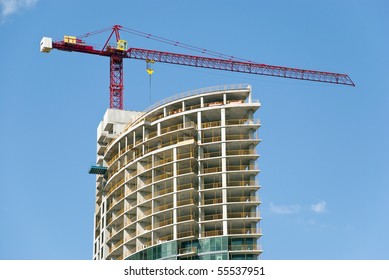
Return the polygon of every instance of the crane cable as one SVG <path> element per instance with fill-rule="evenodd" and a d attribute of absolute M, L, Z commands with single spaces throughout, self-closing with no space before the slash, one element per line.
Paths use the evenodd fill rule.
<path fill-rule="evenodd" d="M 149 39 L 160 42 L 172 45 L 176 47 L 179 47 L 204 54 L 210 55 L 212 57 L 216 57 L 225 59 L 229 60 L 238 61 L 253 62 L 253 61 L 218 52 L 202 48 L 187 44 L 172 40 L 162 37 L 153 35 L 149 33 L 147 33 L 133 29 L 124 27 L 121 27 L 121 31 L 123 31 L 131 34 Z"/>
<path fill-rule="evenodd" d="M 146 72 L 148 73 L 149 77 L 149 101 L 151 105 L 151 77 L 154 72 L 154 68 L 153 70 L 152 65 L 153 65 L 155 61 L 152 59 L 146 59 Z"/>

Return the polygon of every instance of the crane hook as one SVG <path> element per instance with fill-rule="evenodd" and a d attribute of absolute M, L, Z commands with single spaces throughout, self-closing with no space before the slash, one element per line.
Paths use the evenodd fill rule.
<path fill-rule="evenodd" d="M 149 101 L 151 105 L 151 75 L 152 75 L 154 71 L 152 67 L 152 65 L 153 65 L 155 61 L 152 59 L 146 59 L 146 70 L 149 75 Z"/>
<path fill-rule="evenodd" d="M 151 76 L 152 75 L 154 71 L 152 67 L 152 63 L 153 65 L 155 61 L 152 59 L 146 59 L 146 69 L 147 73 Z"/>

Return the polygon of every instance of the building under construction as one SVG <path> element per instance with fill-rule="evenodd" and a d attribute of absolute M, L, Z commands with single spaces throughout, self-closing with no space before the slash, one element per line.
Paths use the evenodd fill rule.
<path fill-rule="evenodd" d="M 254 118 L 254 114 L 260 106 L 259 102 L 252 99 L 251 88 L 247 85 L 231 85 L 197 90 L 167 99 L 143 112 L 108 109 L 97 130 L 97 165 L 91 168 L 91 173 L 97 174 L 96 181 L 96 198 L 94 248 L 94 259 L 127 259 L 131 260 L 148 259 L 198 259 L 202 260 L 257 259 L 262 252 L 259 242 L 261 231 L 259 227 L 260 215 L 258 208 L 260 202 L 258 191 L 260 187 L 257 178 L 259 171 L 256 161 L 259 156 L 256 151 L 256 147 L 260 140 L 257 133 L 260 124 L 259 120 Z"/>
<path fill-rule="evenodd" d="M 94 259 L 258 259 L 262 251 L 259 242 L 261 232 L 259 227 L 260 215 L 258 211 L 260 200 L 258 195 L 259 185 L 256 177 L 259 172 L 256 161 L 259 156 L 255 150 L 259 140 L 257 133 L 260 124 L 253 115 L 260 106 L 259 102 L 252 99 L 251 87 L 247 85 L 233 85 L 197 90 L 164 100 L 143 112 L 123 111 L 123 59 L 145 60 L 148 75 L 153 73 L 152 64 L 156 62 L 195 67 L 326 83 L 354 86 L 353 82 L 347 74 L 343 74 L 262 64 L 185 44 L 118 25 L 111 27 L 78 36 L 64 36 L 64 40 L 54 41 L 49 37 L 43 37 L 40 46 L 41 52 L 48 53 L 53 49 L 109 57 L 109 78 L 110 106 L 98 128 L 97 137 L 97 163 L 91 167 L 90 173 L 96 174 L 96 204 L 94 234 Z M 204 56 L 128 47 L 128 42 L 120 37 L 121 31 L 198 52 Z M 84 39 L 107 31 L 111 32 L 102 48 L 87 44 Z"/>

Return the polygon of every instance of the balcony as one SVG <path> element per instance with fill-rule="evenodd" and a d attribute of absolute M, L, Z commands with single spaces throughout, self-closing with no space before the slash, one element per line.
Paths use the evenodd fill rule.
<path fill-rule="evenodd" d="M 177 206 L 182 206 L 187 205 L 194 204 L 194 200 L 192 198 L 190 199 L 182 200 L 178 200 L 177 202 Z"/>
<path fill-rule="evenodd" d="M 220 197 L 221 198 L 217 198 L 203 199 L 202 201 L 202 205 L 204 205 L 217 204 L 222 203 L 222 198 Z"/>
<path fill-rule="evenodd" d="M 173 191 L 173 187 L 169 187 L 169 188 L 164 189 L 154 192 L 154 198 L 161 196 L 165 194 L 172 193 Z"/>
<path fill-rule="evenodd" d="M 177 191 L 185 190 L 189 189 L 193 189 L 196 185 L 197 186 L 196 184 L 192 183 L 186 183 L 188 184 L 177 185 Z"/>
<path fill-rule="evenodd" d="M 255 196 L 230 196 L 228 197 L 227 198 L 227 202 L 246 202 L 244 203 L 253 202 L 260 202 L 259 197 Z"/>
<path fill-rule="evenodd" d="M 260 229 L 252 228 L 229 228 L 228 230 L 228 234 L 235 235 L 245 235 L 250 234 L 257 235 L 261 235 L 261 233 Z"/>
<path fill-rule="evenodd" d="M 253 212 L 231 212 L 227 214 L 227 217 L 233 219 L 239 219 L 256 218 L 260 219 L 259 213 Z"/>
<path fill-rule="evenodd" d="M 217 236 L 223 235 L 223 230 L 214 230 L 210 231 L 203 231 L 202 236 L 202 237 L 206 237 Z"/>
<path fill-rule="evenodd" d="M 193 229 L 191 230 L 180 232 L 177 233 L 177 238 L 180 239 L 178 238 L 192 237 L 196 235 L 195 230 Z"/>
<path fill-rule="evenodd" d="M 222 155 L 221 151 L 218 151 L 214 152 L 205 152 L 203 155 L 202 159 L 217 157 L 220 157 Z"/>
<path fill-rule="evenodd" d="M 227 165 L 227 171 L 255 171 L 259 170 L 259 169 L 258 165 L 254 164 L 250 165 Z"/>
<path fill-rule="evenodd" d="M 201 124 L 201 127 L 204 128 L 217 127 L 221 126 L 221 121 L 214 121 L 210 122 L 205 122 Z"/>
<path fill-rule="evenodd" d="M 222 187 L 222 182 L 216 182 L 212 183 L 207 183 L 203 185 L 203 189 L 207 189 L 220 188 Z"/>
<path fill-rule="evenodd" d="M 164 226 L 173 224 L 173 219 L 164 219 L 166 220 L 162 220 L 154 223 L 153 228 L 156 229 Z"/>
<path fill-rule="evenodd" d="M 246 134 L 226 134 L 226 140 L 259 140 L 259 138 L 257 134 L 252 135 Z"/>
<path fill-rule="evenodd" d="M 219 213 L 220 214 L 214 214 L 204 215 L 202 219 L 202 221 L 218 220 L 223 218 L 223 214 Z"/>
<path fill-rule="evenodd" d="M 260 121 L 259 120 L 249 119 L 229 119 L 231 120 L 226 120 L 226 125 L 240 125 L 238 126 L 247 125 L 260 125 Z"/>
<path fill-rule="evenodd" d="M 220 172 L 222 171 L 222 167 L 221 166 L 217 166 L 215 167 L 203 168 L 201 173 L 203 174 L 212 173 Z"/>
<path fill-rule="evenodd" d="M 193 246 L 191 247 L 183 248 L 179 249 L 179 255 L 197 254 L 198 249 L 196 248 L 198 247 Z"/>
<path fill-rule="evenodd" d="M 221 140 L 221 136 L 214 136 L 212 137 L 206 137 L 202 138 L 202 143 L 220 142 Z"/>
<path fill-rule="evenodd" d="M 178 214 L 177 218 L 177 222 L 182 222 L 193 221 L 195 217 L 194 216 L 193 214 L 188 214 L 190 215 L 180 216 Z"/>
<path fill-rule="evenodd" d="M 154 208 L 154 213 L 166 210 L 166 209 L 170 209 L 173 208 L 173 203 L 167 203 L 169 204 L 165 204 L 155 207 Z"/>
<path fill-rule="evenodd" d="M 236 245 L 229 245 L 229 251 L 260 251 L 261 249 L 261 247 L 256 244 L 238 244 Z"/>
<path fill-rule="evenodd" d="M 111 246 L 109 250 L 109 253 L 113 252 L 114 250 L 118 248 L 122 245 L 123 245 L 124 241 L 123 239 L 122 239 L 118 241 Z"/>
<path fill-rule="evenodd" d="M 241 149 L 233 150 L 227 149 L 226 151 L 226 155 L 229 156 L 233 156 L 240 155 L 238 156 L 245 155 L 249 155 L 258 156 L 255 151 L 256 150 L 245 149 Z"/>

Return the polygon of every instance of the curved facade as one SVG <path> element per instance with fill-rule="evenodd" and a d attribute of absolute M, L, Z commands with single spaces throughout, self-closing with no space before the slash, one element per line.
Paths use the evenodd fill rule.
<path fill-rule="evenodd" d="M 259 171 L 256 161 L 259 156 L 256 151 L 256 147 L 260 140 L 257 133 L 260 123 L 254 118 L 254 114 L 260 106 L 260 102 L 252 100 L 250 85 L 231 85 L 194 91 L 163 101 L 143 112 L 108 110 L 98 129 L 98 167 L 103 168 L 97 177 L 94 246 L 94 259 L 257 259 L 262 251 L 259 244 L 261 233 L 259 226 L 260 216 L 258 208 L 260 202 L 258 191 L 260 187 L 256 178 Z"/>

